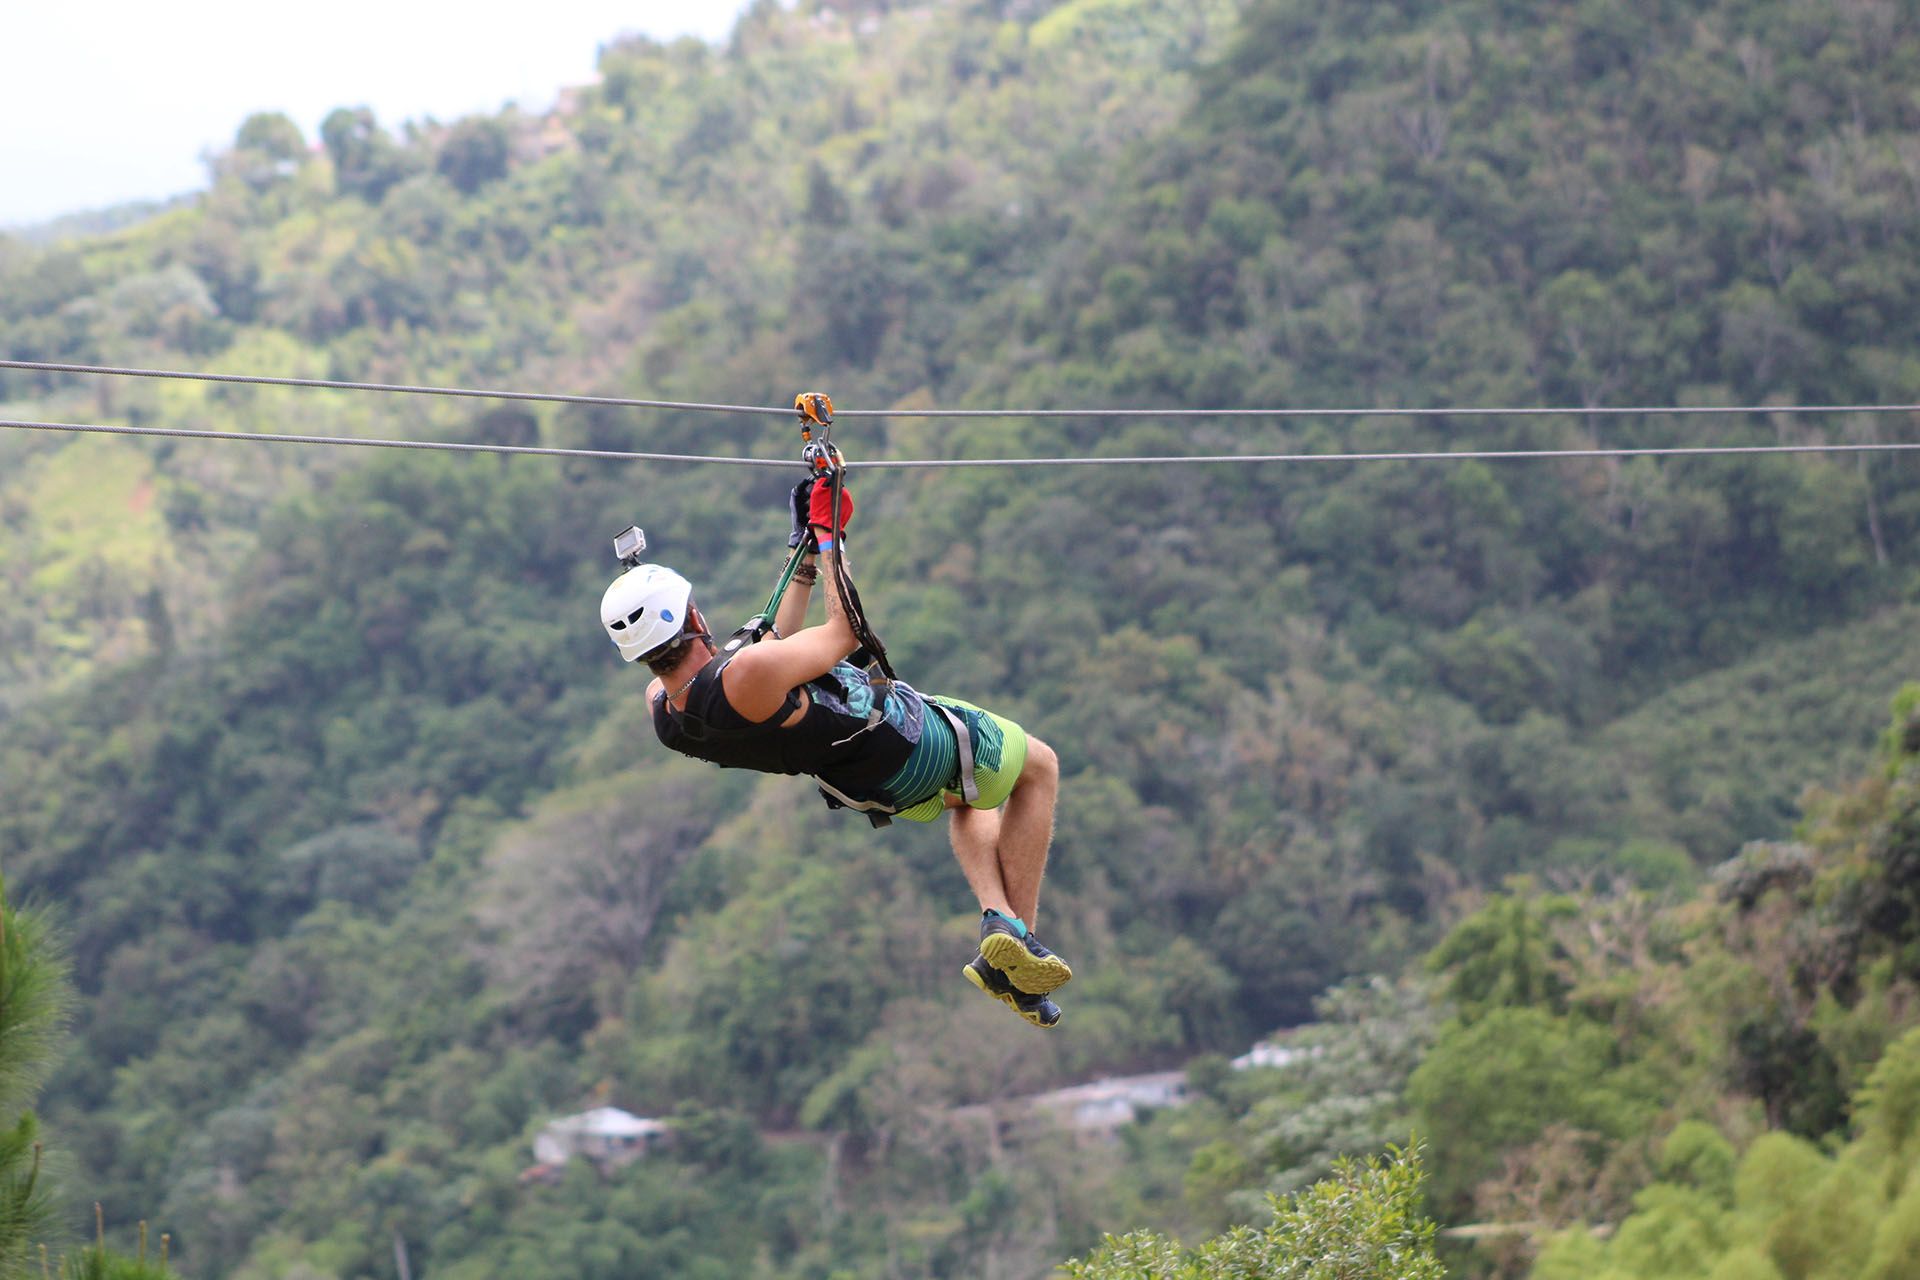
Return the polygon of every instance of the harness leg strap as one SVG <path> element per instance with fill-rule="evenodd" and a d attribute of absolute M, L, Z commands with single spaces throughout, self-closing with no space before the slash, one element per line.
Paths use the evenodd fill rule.
<path fill-rule="evenodd" d="M 958 748 L 960 789 L 964 800 L 970 805 L 978 800 L 980 792 L 974 773 L 974 759 L 970 729 L 965 719 L 955 711 L 937 702 L 928 699 L 927 705 L 938 710 L 953 728 Z"/>
<path fill-rule="evenodd" d="M 883 827 L 890 824 L 893 807 L 884 801 L 861 801 L 847 795 L 815 775 L 812 780 L 830 808 L 847 808 L 863 813 L 874 827 Z"/>

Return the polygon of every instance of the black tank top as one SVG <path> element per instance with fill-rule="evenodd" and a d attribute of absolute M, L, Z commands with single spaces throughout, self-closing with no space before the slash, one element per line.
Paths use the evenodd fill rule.
<path fill-rule="evenodd" d="M 897 773 L 914 750 L 914 741 L 895 724 L 897 713 L 870 723 L 864 709 L 872 700 L 865 672 L 844 662 L 829 673 L 790 691 L 775 714 L 758 723 L 746 720 L 726 700 L 720 674 L 733 655 L 724 651 L 708 663 L 688 686 L 685 711 L 674 710 L 663 688 L 651 704 L 656 735 L 667 748 L 720 765 L 774 773 L 815 775 L 856 800 L 889 800 L 880 785 Z M 800 688 L 808 691 L 806 714 L 791 727 L 781 727 L 800 705 Z M 889 697 L 900 697 L 904 687 L 896 685 Z M 920 715 L 913 715 L 910 728 L 919 729 Z"/>

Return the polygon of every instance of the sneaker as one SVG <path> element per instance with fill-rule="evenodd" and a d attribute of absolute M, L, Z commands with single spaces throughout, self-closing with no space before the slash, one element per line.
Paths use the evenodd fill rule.
<path fill-rule="evenodd" d="M 963 968 L 963 976 L 975 986 L 1009 1006 L 1034 1025 L 1049 1029 L 1059 1022 L 1062 1015 L 1059 1006 L 1047 996 L 1024 993 L 1017 990 L 1003 973 L 986 962 L 983 958 L 977 957 Z"/>
<path fill-rule="evenodd" d="M 1072 978 L 1072 970 L 1065 961 L 1041 945 L 1022 921 L 988 909 L 983 914 L 980 930 L 980 955 L 993 967 L 1001 971 L 1018 991 L 1030 994 L 1044 995 L 1060 987 Z"/>

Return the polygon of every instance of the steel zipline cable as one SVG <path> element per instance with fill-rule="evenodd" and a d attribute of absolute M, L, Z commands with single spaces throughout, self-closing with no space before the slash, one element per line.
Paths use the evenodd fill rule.
<path fill-rule="evenodd" d="M 759 459 L 719 455 L 695 455 L 478 443 L 222 431 L 119 425 L 59 423 L 0 419 L 0 429 L 13 429 L 187 439 L 435 451 L 693 463 L 703 463 L 792 468 L 801 465 L 798 460 Z"/>
<path fill-rule="evenodd" d="M 0 360 L 0 369 L 295 388 L 360 391 L 445 397 L 544 402 L 614 407 L 668 409 L 688 411 L 792 415 L 792 408 L 593 396 L 569 394 L 299 378 L 13 360 Z"/>
<path fill-rule="evenodd" d="M 1432 407 L 1104 408 L 946 409 L 934 408 L 840 409 L 837 418 L 1192 418 L 1539 417 L 1686 416 L 1774 414 L 1887 414 L 1920 412 L 1920 404 L 1803 404 L 1797 405 Z M 314 389 L 381 392 L 399 394 L 793 417 L 792 406 L 766 406 L 405 384 L 395 384 L 0 359 L 0 369 Z"/>
<path fill-rule="evenodd" d="M 1920 449 L 1920 443 L 1868 442 L 1864 443 L 1725 446 L 1702 445 L 1520 450 L 1394 451 L 1243 454 L 873 460 L 859 464 L 863 470 L 999 467 L 1506 460 L 1781 454 L 1894 452 Z M 1845 405 L 1473 407 L 1430 408 L 1170 408 L 841 410 L 839 417 L 1000 418 L 1220 418 L 1505 417 L 1794 414 L 1799 415 L 1916 413 L 1920 404 Z M 535 401 L 615 407 L 790 416 L 793 408 L 648 399 L 103 366 L 44 361 L 0 360 L 0 369 L 517 401 Z M 0 428 L 191 439 L 786 468 L 794 462 L 748 457 L 477 443 L 219 431 L 141 426 L 0 420 Z"/>
<path fill-rule="evenodd" d="M 1823 454 L 1920 451 L 1920 442 L 1873 442 L 1869 443 L 1725 446 L 1668 446 L 1519 450 L 1399 451 L 1311 453 L 1047 457 L 1031 458 L 885 459 L 858 463 L 857 470 L 1144 465 L 1269 464 L 1568 459 L 1748 455 Z M 719 455 L 699 455 L 457 442 L 230 432 L 176 428 L 0 420 L 0 428 L 209 440 L 417 450 L 783 468 L 804 467 L 800 461 Z"/>

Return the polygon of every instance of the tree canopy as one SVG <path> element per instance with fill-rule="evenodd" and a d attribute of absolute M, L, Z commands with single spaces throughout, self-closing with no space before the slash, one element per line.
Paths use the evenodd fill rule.
<path fill-rule="evenodd" d="M 755 4 L 724 47 L 619 38 L 553 111 L 390 123 L 346 103 L 309 140 L 282 115 L 249 117 L 196 201 L 88 235 L 0 242 L 0 353 L 19 359 L 767 404 L 819 386 L 845 407 L 1458 407 L 1444 418 L 847 420 L 862 594 L 903 675 L 1013 716 L 1060 750 L 1065 780 L 1046 898 L 1047 938 L 1077 965 L 1061 1033 L 1046 1040 L 956 979 L 974 928 L 941 833 L 840 823 L 792 779 L 725 776 L 668 758 L 650 741 L 640 683 L 594 626 L 609 534 L 636 519 L 720 620 L 757 607 L 780 557 L 788 476 L 739 469 L 3 434 L 0 457 L 0 867 L 66 915 L 78 1007 L 72 1051 L 37 1110 L 118 1232 L 153 1212 L 193 1274 L 333 1276 L 559 1274 L 792 1277 L 1030 1275 L 1118 1239 L 1164 1268 L 1315 1264 L 1299 1212 L 1346 1197 L 1321 1225 L 1378 1242 L 1419 1231 L 1410 1161 L 1366 1162 L 1417 1133 L 1437 1219 L 1501 1226 L 1506 1244 L 1433 1246 L 1472 1275 L 1561 1267 L 1796 1276 L 1825 1229 L 1850 1231 L 1859 1267 L 1901 1265 L 1906 1189 L 1877 1182 L 1840 1220 L 1824 1208 L 1889 1169 L 1913 976 L 1912 695 L 1884 714 L 1915 662 L 1916 465 L 1903 456 L 859 472 L 876 459 L 1905 440 L 1908 418 L 1786 413 L 1489 418 L 1470 407 L 1914 402 L 1917 40 L 1898 7 L 1756 0 L 1654 6 L 1627 23 L 1592 3 L 1000 0 L 972 4 Z M 796 443 L 763 419 L 4 371 L 10 418 L 774 457 Z M 1187 1102 L 1136 1120 L 1096 1159 L 1017 1100 L 1092 1076 L 1185 1066 Z M 676 1145 L 619 1173 L 520 1179 L 542 1123 L 607 1102 L 672 1121 Z M 1295 1025 L 1285 1068 L 1230 1065 L 1253 1040 Z"/>

